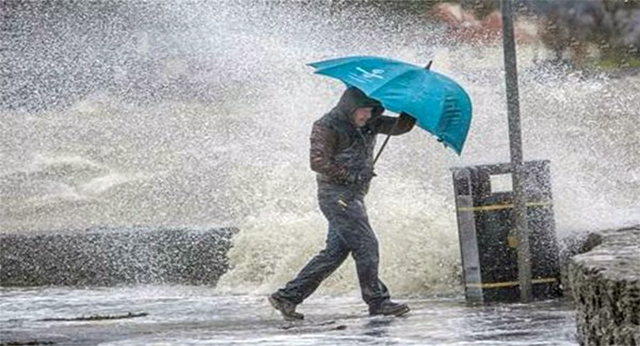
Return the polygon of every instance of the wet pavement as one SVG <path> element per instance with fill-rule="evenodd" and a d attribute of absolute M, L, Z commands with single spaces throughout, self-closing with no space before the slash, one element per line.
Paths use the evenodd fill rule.
<path fill-rule="evenodd" d="M 505 304 L 486 306 L 467 306 L 462 296 L 430 297 L 402 299 L 410 304 L 412 310 L 405 318 L 369 317 L 365 306 L 356 294 L 333 296 L 314 296 L 298 308 L 306 315 L 306 321 L 286 323 L 268 304 L 263 295 L 219 295 L 212 288 L 183 286 L 139 286 L 130 287 L 77 289 L 65 288 L 0 289 L 0 345 L 16 342 L 39 344 L 66 345 L 366 345 L 577 345 L 575 338 L 575 316 L 567 302 L 562 300 L 538 302 L 529 305 Z M 68 320 L 94 316 L 124 317 L 110 320 Z M 128 313 L 148 315 L 126 318 Z"/>

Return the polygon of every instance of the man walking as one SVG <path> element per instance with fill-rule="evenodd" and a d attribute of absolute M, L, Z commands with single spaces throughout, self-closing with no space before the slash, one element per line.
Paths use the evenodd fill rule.
<path fill-rule="evenodd" d="M 350 87 L 343 94 L 336 107 L 314 123 L 310 139 L 310 159 L 311 169 L 317 173 L 318 197 L 320 208 L 328 221 L 329 225 L 326 247 L 307 264 L 295 278 L 268 298 L 273 307 L 278 310 L 286 320 L 303 319 L 303 315 L 295 311 L 297 306 L 315 291 L 322 281 L 337 269 L 351 253 L 356 263 L 356 267 L 363 300 L 368 304 L 370 315 L 392 315 L 399 316 L 408 312 L 410 308 L 405 304 L 392 302 L 387 288 L 378 276 L 379 257 L 378 242 L 369 222 L 364 202 L 371 180 L 375 175 L 373 171 L 373 157 L 376 135 L 380 133 L 394 135 L 404 134 L 412 129 L 416 121 L 413 117 L 403 112 L 398 119 L 381 115 L 384 110 L 379 102 L 366 96 L 362 91 L 354 87 Z"/>

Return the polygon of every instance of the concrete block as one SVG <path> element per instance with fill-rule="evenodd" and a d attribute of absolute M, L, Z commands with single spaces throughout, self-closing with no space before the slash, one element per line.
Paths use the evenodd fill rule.
<path fill-rule="evenodd" d="M 569 261 L 568 274 L 576 308 L 576 315 L 579 341 L 581 345 L 640 345 L 640 226 L 635 227 L 599 232 L 590 238 L 597 243 L 590 251 L 575 256 Z"/>
<path fill-rule="evenodd" d="M 233 228 L 192 229 L 182 228 L 155 228 L 133 227 L 131 228 L 94 228 L 82 231 L 66 231 L 31 234 L 5 233 L 0 234 L 0 286 L 32 286 L 55 285 L 90 286 L 109 286 L 121 284 L 198 284 L 215 285 L 220 277 L 228 268 L 227 252 L 231 246 L 232 235 L 238 231 Z"/>

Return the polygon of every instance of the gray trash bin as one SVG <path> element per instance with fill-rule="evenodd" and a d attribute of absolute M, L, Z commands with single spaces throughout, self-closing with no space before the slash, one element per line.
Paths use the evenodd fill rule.
<path fill-rule="evenodd" d="M 513 213 L 513 193 L 511 189 L 511 164 L 494 164 L 466 167 L 452 168 L 461 251 L 466 299 L 470 302 L 519 301 L 520 296 L 518 276 L 517 243 Z M 525 189 L 527 197 L 526 205 L 532 266 L 532 287 L 534 299 L 546 299 L 561 296 L 559 261 L 559 248 L 556 240 L 550 177 L 549 160 L 525 162 Z"/>

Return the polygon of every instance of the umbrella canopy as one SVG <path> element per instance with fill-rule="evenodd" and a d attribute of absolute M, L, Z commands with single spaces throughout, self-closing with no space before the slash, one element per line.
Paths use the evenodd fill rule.
<path fill-rule="evenodd" d="M 441 74 L 419 66 L 391 59 L 371 56 L 354 56 L 316 62 L 308 64 L 316 69 L 315 73 L 338 79 L 347 85 L 357 87 L 370 97 L 381 102 L 385 108 L 397 113 L 405 112 L 416 118 L 419 126 L 434 135 L 447 146 L 451 148 L 460 154 L 464 145 L 470 125 L 472 114 L 472 107 L 470 98 L 461 86 L 451 79 Z"/>

